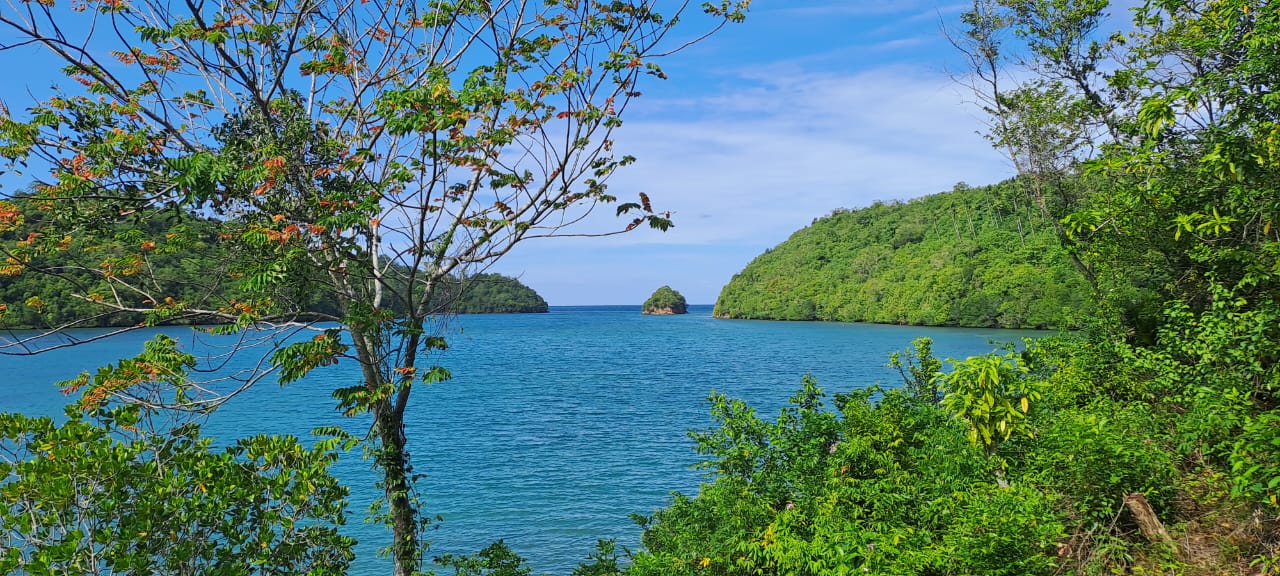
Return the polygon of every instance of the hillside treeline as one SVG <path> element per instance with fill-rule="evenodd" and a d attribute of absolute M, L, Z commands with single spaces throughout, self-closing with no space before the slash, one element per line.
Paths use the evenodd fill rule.
<path fill-rule="evenodd" d="M 20 262 L 11 253 L 0 267 L 0 326 L 13 329 L 47 328 L 72 324 L 77 327 L 129 326 L 144 322 L 161 323 L 172 320 L 157 314 L 120 310 L 127 307 L 150 308 L 152 302 L 205 303 L 221 311 L 263 305 L 245 296 L 257 275 L 273 273 L 272 269 L 255 269 L 255 254 L 248 250 L 233 252 L 216 235 L 225 234 L 215 222 L 179 210 L 95 232 L 95 242 L 84 242 L 70 235 L 57 239 L 42 238 L 21 226 L 4 234 L 6 240 L 18 243 L 56 242 L 58 249 L 26 252 Z M 542 297 L 516 279 L 499 274 L 483 273 L 460 278 L 454 275 L 437 288 L 430 306 L 449 313 L 512 313 L 547 312 L 548 304 Z M 340 318 L 344 315 L 336 298 L 325 294 L 311 276 L 325 271 L 300 267 L 290 272 L 294 277 L 275 293 L 272 303 L 300 316 L 319 315 Z M 20 196 L 7 204 L 26 224 L 42 218 L 41 211 L 27 199 Z M 391 274 L 384 306 L 398 311 L 404 307 L 395 274 Z M 200 323 L 202 315 L 187 307 L 176 323 Z M 115 278 L 147 278 L 145 283 L 114 282 Z M 148 239 L 162 237 L 163 243 Z"/>
<path fill-rule="evenodd" d="M 1034 205 L 1021 184 L 1014 180 L 995 185 L 974 187 L 958 184 L 954 190 L 905 202 L 879 203 L 857 210 L 839 210 L 821 218 L 755 259 L 723 288 L 714 313 L 724 318 L 851 321 L 923 325 L 1022 328 L 1049 328 L 1067 325 L 1091 309 L 1090 287 L 1060 245 L 1052 226 Z"/>

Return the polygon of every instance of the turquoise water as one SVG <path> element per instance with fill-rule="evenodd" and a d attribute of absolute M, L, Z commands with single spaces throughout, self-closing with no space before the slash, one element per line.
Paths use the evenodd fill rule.
<path fill-rule="evenodd" d="M 615 537 L 626 547 L 638 546 L 639 532 L 627 515 L 649 513 L 668 502 L 671 491 L 695 492 L 702 476 L 690 467 L 698 460 L 686 432 L 710 425 L 705 399 L 713 389 L 750 401 L 763 416 L 775 415 L 809 372 L 829 391 L 843 391 L 879 382 L 892 386 L 900 382 L 896 372 L 884 366 L 888 353 L 908 347 L 913 336 L 931 336 L 939 357 L 964 357 L 994 350 L 991 341 L 1004 342 L 1044 333 L 1002 330 L 929 328 L 878 325 L 716 320 L 709 306 L 693 306 L 688 316 L 646 317 L 633 307 L 555 307 L 549 314 L 465 316 L 454 321 L 450 347 L 437 361 L 452 370 L 453 380 L 414 390 L 407 431 L 414 463 L 427 477 L 419 486 L 427 513 L 445 518 L 431 534 L 431 554 L 472 553 L 499 538 L 529 560 L 535 573 L 565 574 L 591 551 L 597 538 Z M 339 363 L 284 388 L 267 381 L 231 401 L 209 419 L 204 432 L 222 441 L 260 432 L 305 436 L 315 426 L 339 424 L 358 434 L 367 430 L 368 421 L 343 419 L 333 409 L 332 388 L 356 384 L 354 366 Z M 146 335 L 139 334 L 26 358 L 0 357 L 0 410 L 56 415 L 67 400 L 49 383 L 138 352 Z M 350 533 L 361 540 L 354 575 L 387 573 L 387 562 L 373 553 L 389 539 L 382 527 L 361 522 L 372 493 L 373 476 L 358 454 L 349 454 L 335 469 L 354 488 Z M 171 329 L 176 337 L 190 331 Z"/>

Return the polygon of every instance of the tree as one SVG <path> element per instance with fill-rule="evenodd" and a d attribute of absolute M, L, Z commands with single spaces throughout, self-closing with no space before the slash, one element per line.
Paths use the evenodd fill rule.
<path fill-rule="evenodd" d="M 332 443 L 307 450 L 294 437 L 257 437 L 241 440 L 225 450 L 215 451 L 192 424 L 163 434 L 142 432 L 144 413 L 133 406 L 111 410 L 94 410 L 89 419 L 72 410 L 69 421 L 57 426 L 50 418 L 34 418 L 16 414 L 0 415 L 0 572 L 32 574 L 251 574 L 275 574 L 342 575 L 352 558 L 353 539 L 337 534 L 344 520 L 347 490 L 326 469 L 337 457 Z"/>
<path fill-rule="evenodd" d="M 992 61 L 991 54 L 1019 54 L 1034 87 L 1052 84 L 1082 120 L 1044 116 L 1038 124 L 999 106 L 987 106 L 997 128 L 992 138 L 1002 144 L 1004 133 L 1042 126 L 1051 131 L 1073 131 L 1080 122 L 1099 130 L 1084 148 L 1048 139 L 1050 153 L 1076 158 L 1066 176 L 1098 186 L 1069 211 L 1059 215 L 1068 242 L 1099 271 L 1105 306 L 1117 312 L 1098 344 L 1115 352 L 1106 365 L 1151 372 L 1190 430 L 1192 422 L 1215 422 L 1202 432 L 1181 440 L 1211 465 L 1229 466 L 1236 493 L 1275 507 L 1280 470 L 1263 446 L 1275 447 L 1280 438 L 1274 425 L 1280 405 L 1280 349 L 1275 320 L 1280 314 L 1280 203 L 1276 202 L 1280 172 L 1280 101 L 1273 96 L 1280 74 L 1275 38 L 1280 37 L 1280 6 L 1241 0 L 1145 2 L 1133 9 L 1131 24 L 1101 39 L 1101 25 L 1108 3 L 1096 0 L 980 0 L 967 18 L 979 63 Z M 1016 40 L 1011 46 L 987 40 L 1009 31 Z M 978 76 L 996 78 L 998 68 L 984 64 Z M 1020 178 L 1035 170 L 1019 164 Z"/>
<path fill-rule="evenodd" d="M 1210 277 L 1231 287 L 1249 277 L 1249 294 L 1261 294 L 1272 281 L 1255 275 L 1273 260 L 1269 246 L 1275 242 L 1274 172 L 1277 167 L 1274 136 L 1276 107 L 1266 88 L 1276 82 L 1275 56 L 1268 46 L 1277 26 L 1275 7 L 1244 2 L 1146 2 L 1133 11 L 1132 25 L 1106 35 L 1102 30 L 1110 5 L 1102 0 L 981 0 L 965 16 L 966 34 L 956 42 L 968 58 L 982 108 L 992 116 L 990 138 L 1014 157 L 1019 177 L 1034 187 L 1048 175 L 1078 191 L 1050 211 L 1065 244 L 1085 267 L 1093 269 L 1103 299 L 1122 310 L 1131 329 L 1169 298 L 1186 299 L 1202 310 L 1211 300 Z M 1008 73 L 1008 66 L 1019 66 L 1024 73 Z"/>
<path fill-rule="evenodd" d="M 658 2 L 505 1 L 411 2 L 406 0 L 332 1 L 227 0 L 219 3 L 111 0 L 11 2 L 0 14 L 6 40 L 0 49 L 39 45 L 64 63 L 71 83 L 17 115 L 0 116 L 0 154 L 16 169 L 50 170 L 30 199 L 44 216 L 37 221 L 21 218 L 12 203 L 0 203 L 0 231 L 18 234 L 5 246 L 6 274 L 60 273 L 37 265 L 41 253 L 66 249 L 66 242 L 93 244 L 116 223 L 166 213 L 179 221 L 194 213 L 217 220 L 224 266 L 188 280 L 202 297 L 181 300 L 149 277 L 148 259 L 190 241 L 181 232 L 125 237 L 119 254 L 86 267 L 105 287 L 71 294 L 110 311 L 143 313 L 145 324 L 211 323 L 244 339 L 236 352 L 262 355 L 246 373 L 235 375 L 230 389 L 197 382 L 189 369 L 172 379 L 180 384 L 185 409 L 204 409 L 272 374 L 285 384 L 338 360 L 358 363 L 362 381 L 333 392 L 343 412 L 372 414 L 370 438 L 394 537 L 390 551 L 397 575 L 415 573 L 424 553 L 403 420 L 414 383 L 444 380 L 449 373 L 430 364 L 431 353 L 446 346 L 433 295 L 448 276 L 481 271 L 526 239 L 569 234 L 597 206 L 616 203 L 616 213 L 631 215 L 623 230 L 583 229 L 576 234 L 618 233 L 644 225 L 663 230 L 672 224 L 641 192 L 636 202 L 620 202 L 606 187 L 610 175 L 635 159 L 615 152 L 612 136 L 643 77 L 666 78 L 657 60 L 707 36 L 675 36 L 677 22 L 693 19 L 687 2 L 675 2 L 663 13 Z M 707 33 L 744 18 L 747 0 L 703 3 Z M 96 379 L 87 392 L 113 398 L 148 380 L 145 373 Z M 340 314 L 308 312 L 303 303 L 316 293 L 338 301 Z M 35 339 L 8 345 L 9 353 L 32 353 Z M 391 301 L 410 303 L 400 315 L 390 313 Z M 55 332 L 77 323 L 48 326 Z"/>
<path fill-rule="evenodd" d="M 963 420 L 968 426 L 968 438 L 973 445 L 982 447 L 988 459 L 995 455 L 1001 442 L 1009 440 L 1012 436 L 1030 436 L 1035 433 L 1027 418 L 1033 401 L 1039 400 L 1041 393 L 1025 375 L 1028 370 L 1014 352 L 1001 356 L 993 354 L 971 357 L 963 361 L 950 360 L 954 369 L 948 373 L 936 373 L 933 386 L 944 394 L 938 405 Z"/>
<path fill-rule="evenodd" d="M 1072 178 L 1080 160 L 1108 136 L 1117 135 L 1109 104 L 1095 91 L 1100 63 L 1110 46 L 1092 39 L 1105 15 L 1107 0 L 974 0 L 972 8 L 961 16 L 965 28 L 960 34 L 947 33 L 952 43 L 966 58 L 969 69 L 962 82 L 971 88 L 981 109 L 990 117 L 988 138 L 1010 158 L 1031 201 L 1049 221 L 1077 267 L 1097 291 L 1098 281 L 1093 264 L 1079 255 L 1082 238 L 1069 234 L 1061 219 L 1078 208 L 1081 180 Z M 1021 83 L 1013 81 L 1005 68 L 1016 64 L 1043 73 Z M 1011 31 L 1026 43 L 1011 47 L 1007 37 Z"/>

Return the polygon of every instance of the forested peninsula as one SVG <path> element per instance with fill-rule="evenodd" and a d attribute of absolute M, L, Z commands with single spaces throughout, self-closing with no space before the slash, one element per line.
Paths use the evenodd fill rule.
<path fill-rule="evenodd" d="M 1088 282 L 1072 263 L 1050 223 L 1034 205 L 1016 179 L 994 185 L 975 187 L 959 184 L 951 191 L 903 202 L 879 203 L 858 210 L 838 210 L 793 234 L 789 239 L 754 259 L 721 290 L 714 315 L 724 318 L 866 322 L 942 326 L 1025 328 L 1054 328 L 1066 326 L 1092 309 Z"/>
<path fill-rule="evenodd" d="M 0 240 L 30 244 L 54 242 L 58 249 L 32 255 L 21 267 L 11 262 L 0 267 L 0 326 L 9 329 L 32 329 L 76 323 L 79 327 L 132 326 L 141 322 L 190 324 L 201 322 L 198 314 L 181 319 L 154 314 L 112 310 L 114 302 L 141 306 L 211 300 L 243 307 L 256 305 L 249 289 L 261 281 L 277 279 L 273 269 L 257 270 L 249 264 L 256 256 L 252 252 L 228 250 L 216 223 L 190 213 L 174 212 L 129 220 L 95 232 L 109 239 L 92 244 L 69 235 L 59 239 L 50 239 L 19 229 L 0 234 Z M 447 313 L 544 313 L 550 308 L 544 298 L 515 278 L 493 273 L 482 273 L 464 277 L 450 276 L 437 288 L 431 306 Z M 322 270 L 301 268 L 290 273 L 272 299 L 288 303 L 299 312 L 343 316 L 335 296 L 314 289 Z M 33 226 L 46 217 L 29 198 L 17 197 L 10 204 L 15 217 Z M 144 276 L 150 279 L 148 292 L 125 290 L 117 280 Z M 385 305 L 395 311 L 405 308 L 397 290 L 388 290 Z M 18 273 L 26 269 L 44 272 Z"/>

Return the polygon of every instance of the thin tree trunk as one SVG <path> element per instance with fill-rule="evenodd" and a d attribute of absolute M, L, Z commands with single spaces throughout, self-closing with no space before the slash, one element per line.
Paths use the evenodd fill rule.
<path fill-rule="evenodd" d="M 403 419 L 399 417 L 389 401 L 382 401 L 375 411 L 376 431 L 380 445 L 377 452 L 376 463 L 383 473 L 383 487 L 389 511 L 393 537 L 391 556 L 394 562 L 394 576 L 409 576 L 418 570 L 420 558 L 417 525 L 417 511 L 413 505 L 410 482 L 408 476 L 409 464 L 405 449 L 406 439 L 403 429 Z"/>
<path fill-rule="evenodd" d="M 409 457 L 405 450 L 407 440 L 404 429 L 403 410 L 399 409 L 398 394 L 393 394 L 389 397 L 373 401 L 370 411 L 374 419 L 373 439 L 376 443 L 374 454 L 374 465 L 383 473 L 382 486 L 388 508 L 388 522 L 393 532 L 393 540 L 390 552 L 394 565 L 393 576 L 411 576 L 419 571 L 421 555 L 418 534 L 418 511 L 415 507 L 412 492 Z M 377 390 L 386 384 L 377 368 L 377 339 L 360 329 L 352 327 L 351 332 L 361 364 L 364 383 L 370 391 Z"/>
<path fill-rule="evenodd" d="M 1041 212 L 1052 225 L 1061 245 L 1066 250 L 1074 265 L 1086 278 L 1094 292 L 1098 293 L 1098 282 L 1093 270 L 1079 256 L 1075 243 L 1066 231 L 1061 222 L 1052 212 L 1048 206 L 1043 182 L 1036 181 L 1032 183 L 1032 196 Z"/>

